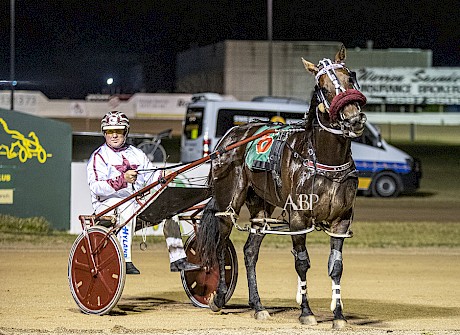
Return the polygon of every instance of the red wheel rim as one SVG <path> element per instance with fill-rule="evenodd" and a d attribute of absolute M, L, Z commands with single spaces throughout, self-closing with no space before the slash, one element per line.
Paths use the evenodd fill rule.
<path fill-rule="evenodd" d="M 102 228 L 95 230 L 88 230 L 88 234 L 92 249 L 94 249 L 101 244 L 100 248 L 94 254 L 94 260 L 96 267 L 96 274 L 91 273 L 91 257 L 86 237 L 82 236 L 80 240 L 75 243 L 73 248 L 69 265 L 69 280 L 74 298 L 81 309 L 86 313 L 103 314 L 111 310 L 118 300 L 124 285 L 124 259 L 120 260 L 120 250 L 114 235 L 108 236 Z"/>

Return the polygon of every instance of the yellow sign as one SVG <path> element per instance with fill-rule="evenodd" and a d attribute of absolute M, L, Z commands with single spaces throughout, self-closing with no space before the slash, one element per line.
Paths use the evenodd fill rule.
<path fill-rule="evenodd" d="M 0 189 L 0 204 L 13 204 L 13 189 Z"/>
<path fill-rule="evenodd" d="M 37 157 L 38 162 L 42 164 L 45 163 L 48 157 L 52 157 L 52 154 L 48 154 L 45 149 L 41 145 L 39 140 L 34 131 L 29 132 L 28 136 L 26 137 L 17 130 L 10 130 L 6 122 L 3 118 L 0 118 L 0 123 L 3 127 L 6 134 L 11 135 L 12 142 L 8 144 L 2 143 L 0 145 L 0 155 L 5 155 L 7 159 L 11 159 L 18 158 L 21 163 L 23 163 L 32 158 Z"/>

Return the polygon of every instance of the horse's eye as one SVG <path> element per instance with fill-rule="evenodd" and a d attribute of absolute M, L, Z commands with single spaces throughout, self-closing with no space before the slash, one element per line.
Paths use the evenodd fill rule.
<path fill-rule="evenodd" d="M 322 90 L 324 97 L 328 99 L 329 100 L 333 98 L 334 96 L 328 89 L 324 88 Z"/>

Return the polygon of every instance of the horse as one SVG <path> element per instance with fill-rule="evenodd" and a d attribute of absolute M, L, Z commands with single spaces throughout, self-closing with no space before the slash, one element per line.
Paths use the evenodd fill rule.
<path fill-rule="evenodd" d="M 283 131 L 283 126 L 277 126 L 283 137 L 284 148 L 278 163 L 280 172 L 252 170 L 245 161 L 248 143 L 225 152 L 225 148 L 254 135 L 265 123 L 258 121 L 231 128 L 215 147 L 220 156 L 213 160 L 208 179 L 212 195 L 203 212 L 197 235 L 197 251 L 204 267 L 218 266 L 220 278 L 216 292 L 211 295 L 208 304 L 212 311 L 220 311 L 224 304 L 226 291 L 224 262 L 226 246 L 233 226 L 240 228 L 236 222 L 241 208 L 245 203 L 250 213 L 251 231 L 243 249 L 249 292 L 249 305 L 254 311 L 254 317 L 259 320 L 269 318 L 269 314 L 261 303 L 256 280 L 256 265 L 262 241 L 265 235 L 258 233 L 262 224 L 266 224 L 276 207 L 280 207 L 289 216 L 288 231 L 292 240 L 295 269 L 299 279 L 298 296 L 301 312 L 299 319 L 302 324 L 313 325 L 318 324 L 308 302 L 306 276 L 310 261 L 306 245 L 306 234 L 316 228 L 330 235 L 330 254 L 328 262 L 328 273 L 332 280 L 332 296 L 333 328 L 343 328 L 346 324 L 341 296 L 342 254 L 344 239 L 353 235 L 350 229 L 358 183 L 357 171 L 351 154 L 351 139 L 362 135 L 367 117 L 361 110 L 367 100 L 359 90 L 355 75 L 345 66 L 346 48 L 342 44 L 333 61 L 325 58 L 316 65 L 301 58 L 307 72 L 315 76 L 316 84 L 308 112 L 301 125 Z"/>

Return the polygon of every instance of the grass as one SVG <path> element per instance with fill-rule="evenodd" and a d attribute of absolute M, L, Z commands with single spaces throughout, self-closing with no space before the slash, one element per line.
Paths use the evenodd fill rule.
<path fill-rule="evenodd" d="M 425 143 L 402 141 L 396 141 L 391 144 L 406 152 L 412 156 L 421 160 L 422 169 L 421 192 L 436 194 L 439 200 L 460 201 L 458 194 L 460 187 L 460 180 L 457 176 L 460 165 L 460 144 Z"/>
<path fill-rule="evenodd" d="M 352 229 L 355 236 L 346 240 L 346 246 L 361 248 L 431 248 L 435 247 L 454 248 L 460 248 L 460 222 L 447 224 L 426 222 L 380 222 L 376 223 L 361 222 L 353 224 Z M 22 219 L 11 217 L 0 215 L 0 247 L 14 247 L 27 248 L 31 247 L 54 248 L 70 248 L 76 236 L 60 231 L 48 229 L 41 218 L 32 218 Z M 267 235 L 264 240 L 263 247 L 276 248 L 291 248 L 291 240 L 289 236 L 281 236 Z M 329 237 L 324 232 L 316 231 L 307 235 L 307 245 L 329 245 Z M 248 236 L 246 232 L 240 232 L 234 229 L 231 236 L 231 240 L 237 248 L 242 248 Z M 147 236 L 147 244 L 165 244 L 163 236 Z M 141 236 L 135 236 L 133 245 L 138 245 L 141 240 Z M 19 223 L 12 227 L 11 223 Z"/>
<path fill-rule="evenodd" d="M 45 218 L 39 217 L 21 218 L 9 215 L 0 214 L 0 232 L 22 233 L 49 234 L 52 230 L 50 224 Z"/>
<path fill-rule="evenodd" d="M 71 244 L 75 238 L 74 236 L 62 231 L 54 230 L 46 219 L 42 217 L 35 217 L 21 218 L 9 215 L 0 214 L 0 246 L 10 246 L 15 245 L 23 247 L 24 245 L 37 246 L 55 246 Z"/>

